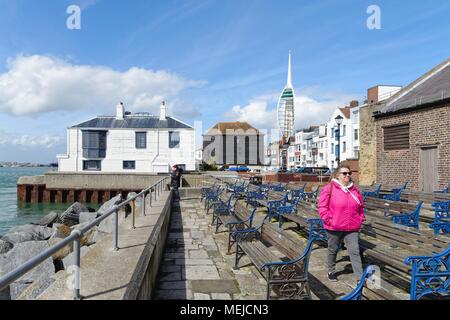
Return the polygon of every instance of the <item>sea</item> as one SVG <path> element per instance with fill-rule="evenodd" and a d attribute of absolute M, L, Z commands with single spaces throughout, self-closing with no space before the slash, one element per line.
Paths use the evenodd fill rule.
<path fill-rule="evenodd" d="M 42 204 L 18 203 L 17 198 L 17 181 L 22 176 L 31 176 L 42 175 L 46 172 L 56 170 L 56 168 L 46 167 L 22 167 L 12 168 L 0 167 L 0 236 L 4 234 L 13 227 L 37 221 L 39 219 L 52 211 L 58 212 L 62 212 L 71 204 Z"/>

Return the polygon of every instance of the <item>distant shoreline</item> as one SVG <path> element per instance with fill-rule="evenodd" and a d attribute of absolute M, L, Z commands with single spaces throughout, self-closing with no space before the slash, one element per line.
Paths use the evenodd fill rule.
<path fill-rule="evenodd" d="M 0 168 L 28 168 L 47 167 L 51 168 L 53 167 L 57 167 L 57 164 L 40 164 L 26 163 L 6 162 L 0 162 Z"/>

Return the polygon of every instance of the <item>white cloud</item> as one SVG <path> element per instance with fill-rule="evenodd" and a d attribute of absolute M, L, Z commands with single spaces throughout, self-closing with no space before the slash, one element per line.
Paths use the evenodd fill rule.
<path fill-rule="evenodd" d="M 295 129 L 301 129 L 313 125 L 321 124 L 327 122 L 337 107 L 342 107 L 348 104 L 350 100 L 355 99 L 355 95 L 339 94 L 331 95 L 327 93 L 327 97 L 321 101 L 306 95 L 297 95 L 295 99 Z M 278 100 L 278 96 L 272 95 L 266 95 L 252 99 L 246 106 L 237 105 L 232 107 L 231 111 L 224 115 L 231 121 L 246 121 L 258 129 L 271 129 L 278 128 L 276 107 Z"/>
<path fill-rule="evenodd" d="M 45 134 L 23 134 L 11 133 L 0 130 L 0 146 L 30 147 L 37 147 L 50 149 L 51 148 L 61 144 L 65 141 L 63 137 L 59 135 Z"/>
<path fill-rule="evenodd" d="M 109 115 L 119 101 L 124 102 L 128 110 L 157 111 L 161 99 L 175 99 L 181 91 L 188 88 L 201 86 L 205 82 L 186 79 L 176 74 L 161 70 L 155 71 L 134 67 L 122 72 L 103 66 L 75 65 L 63 60 L 54 57 L 38 55 L 28 56 L 21 55 L 8 60 L 7 71 L 0 75 L 0 110 L 19 116 L 28 115 L 35 115 L 58 110 L 93 110 L 97 113 L 106 111 Z"/>

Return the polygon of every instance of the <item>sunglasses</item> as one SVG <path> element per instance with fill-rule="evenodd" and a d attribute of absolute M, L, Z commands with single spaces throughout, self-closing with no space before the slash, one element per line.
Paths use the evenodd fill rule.
<path fill-rule="evenodd" d="M 352 172 L 341 172 L 341 174 L 343 174 L 344 176 L 348 176 L 346 175 L 351 176 L 352 174 Z"/>

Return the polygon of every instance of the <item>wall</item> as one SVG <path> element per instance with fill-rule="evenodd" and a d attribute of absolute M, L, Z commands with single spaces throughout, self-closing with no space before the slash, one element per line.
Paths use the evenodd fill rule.
<path fill-rule="evenodd" d="M 360 185 L 367 186 L 373 185 L 377 181 L 376 168 L 376 143 L 375 122 L 372 116 L 375 106 L 376 105 L 367 105 L 360 108 L 360 120 L 359 127 L 360 125 L 359 137 L 360 141 L 359 174 L 359 179 Z"/>
<path fill-rule="evenodd" d="M 400 185 L 406 181 L 410 181 L 409 188 L 415 190 L 421 190 L 421 183 L 419 175 L 420 165 L 420 151 L 421 147 L 432 145 L 438 145 L 438 164 L 439 188 L 443 189 L 450 180 L 450 105 L 437 108 L 429 108 L 400 114 L 378 119 L 375 122 L 376 127 L 377 151 L 377 181 L 389 185 Z M 383 126 L 393 125 L 410 122 L 410 149 L 406 150 L 383 151 Z"/>
<path fill-rule="evenodd" d="M 185 164 L 187 170 L 195 170 L 195 130 L 189 129 L 174 129 L 173 131 L 180 132 L 180 148 L 169 148 L 169 129 L 160 130 L 110 129 L 107 134 L 107 143 L 106 156 L 102 161 L 102 172 L 135 172 L 139 173 L 160 172 L 169 172 L 169 166 L 175 164 Z M 68 128 L 68 158 L 59 157 L 59 172 L 79 172 L 83 171 L 82 131 L 77 128 Z M 135 131 L 143 132 L 147 130 L 147 149 L 135 149 Z M 123 170 L 123 160 L 136 161 L 136 169 L 132 170 Z"/>

